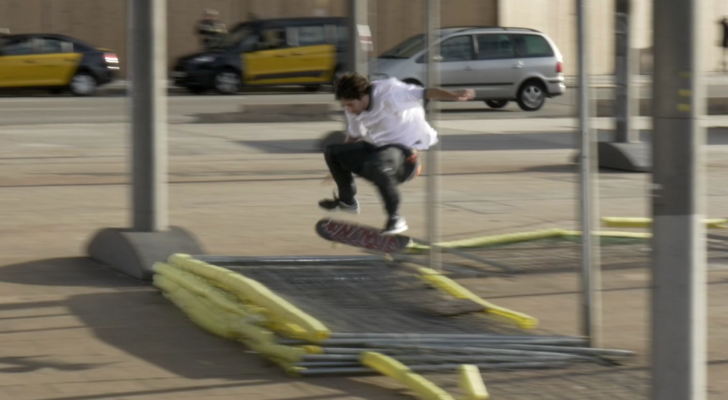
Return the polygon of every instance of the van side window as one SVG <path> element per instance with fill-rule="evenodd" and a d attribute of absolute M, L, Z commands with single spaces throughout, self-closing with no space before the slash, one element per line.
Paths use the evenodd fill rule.
<path fill-rule="evenodd" d="M 482 34 L 477 36 L 478 50 L 477 60 L 488 60 L 514 58 L 515 57 L 515 53 L 511 39 L 508 35 L 500 34 Z"/>
<path fill-rule="evenodd" d="M 542 36 L 518 34 L 519 35 L 513 35 L 513 43 L 515 50 L 519 57 L 528 57 L 532 58 L 541 57 L 554 57 L 554 52 L 549 43 Z"/>
<path fill-rule="evenodd" d="M 472 36 L 468 35 L 462 35 L 444 41 L 441 45 L 441 53 L 442 61 L 445 62 L 468 61 L 473 60 L 473 45 Z"/>
<path fill-rule="evenodd" d="M 310 26 L 302 26 L 298 28 L 298 42 L 299 46 L 310 46 L 326 44 L 327 43 L 326 36 L 326 32 L 323 25 L 312 25 Z"/>

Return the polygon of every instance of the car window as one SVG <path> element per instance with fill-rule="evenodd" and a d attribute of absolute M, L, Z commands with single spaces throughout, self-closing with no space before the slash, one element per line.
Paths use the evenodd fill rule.
<path fill-rule="evenodd" d="M 502 59 L 511 58 L 515 57 L 515 53 L 511 39 L 508 35 L 502 34 L 482 34 L 477 36 L 478 50 L 477 59 L 481 60 Z"/>
<path fill-rule="evenodd" d="M 447 62 L 468 61 L 473 60 L 473 49 L 472 36 L 468 35 L 464 35 L 448 39 L 442 42 L 440 52 L 442 58 L 442 62 Z"/>
<path fill-rule="evenodd" d="M 513 45 L 518 56 L 523 57 L 550 57 L 554 56 L 553 50 L 544 37 L 536 35 L 513 35 Z"/>
<path fill-rule="evenodd" d="M 15 41 L 11 42 L 0 49 L 0 54 L 4 56 L 14 56 L 29 55 L 34 53 L 32 43 L 29 39 L 22 39 Z"/>
<path fill-rule="evenodd" d="M 43 38 L 38 43 L 38 54 L 49 54 L 72 53 L 74 50 L 74 45 L 70 42 L 57 39 Z"/>
<path fill-rule="evenodd" d="M 268 49 L 274 50 L 287 47 L 287 37 L 288 37 L 287 33 L 291 33 L 284 28 L 266 28 L 261 31 L 261 41 L 267 45 Z"/>
<path fill-rule="evenodd" d="M 298 28 L 298 46 L 311 46 L 325 44 L 327 43 L 326 37 L 326 33 L 325 29 L 323 25 L 313 25 L 309 26 L 302 26 Z"/>

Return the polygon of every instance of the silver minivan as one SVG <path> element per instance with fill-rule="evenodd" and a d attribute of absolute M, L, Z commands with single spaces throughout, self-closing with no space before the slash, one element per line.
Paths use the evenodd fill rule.
<path fill-rule="evenodd" d="M 563 71 L 563 58 L 558 48 L 548 36 L 535 30 L 523 28 L 490 27 L 484 28 L 472 27 L 439 29 L 440 55 L 437 59 L 440 73 L 441 87 L 449 89 L 470 88 L 475 89 L 477 100 L 483 101 L 492 108 L 503 108 L 511 101 L 516 101 L 523 111 L 535 111 L 540 109 L 548 98 L 562 95 L 566 89 Z M 424 82 L 426 73 L 425 36 L 421 34 L 409 38 L 384 53 L 370 65 L 370 75 L 373 80 L 394 77 L 409 83 L 420 85 Z"/>

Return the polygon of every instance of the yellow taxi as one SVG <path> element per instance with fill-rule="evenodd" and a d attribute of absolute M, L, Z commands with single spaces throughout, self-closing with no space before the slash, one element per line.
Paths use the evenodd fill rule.
<path fill-rule="evenodd" d="M 81 41 L 67 36 L 54 34 L 20 34 L 0 36 L 0 90 L 37 89 L 47 89 L 56 94 L 67 90 L 78 96 L 88 96 L 94 94 L 99 87 L 111 82 L 119 68 L 119 60 L 116 54 L 110 50 L 97 48 Z"/>
<path fill-rule="evenodd" d="M 205 50 L 181 57 L 176 62 L 172 72 L 172 78 L 176 85 L 197 94 L 212 90 L 225 94 L 237 93 L 245 87 L 280 86 L 300 86 L 317 91 L 323 85 L 331 84 L 345 64 L 348 30 L 346 19 L 337 17 L 312 17 L 260 20 L 251 21 L 239 24 L 228 34 Z"/>

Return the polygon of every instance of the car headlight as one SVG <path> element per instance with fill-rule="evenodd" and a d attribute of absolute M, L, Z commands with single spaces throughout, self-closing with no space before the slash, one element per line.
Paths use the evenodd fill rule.
<path fill-rule="evenodd" d="M 194 59 L 193 58 L 193 62 L 200 63 L 209 63 L 214 61 L 215 59 L 214 57 L 208 56 L 201 56 Z"/>
<path fill-rule="evenodd" d="M 377 80 L 382 80 L 387 79 L 390 77 L 386 74 L 380 73 L 374 73 L 370 75 L 370 78 L 372 81 Z"/>

